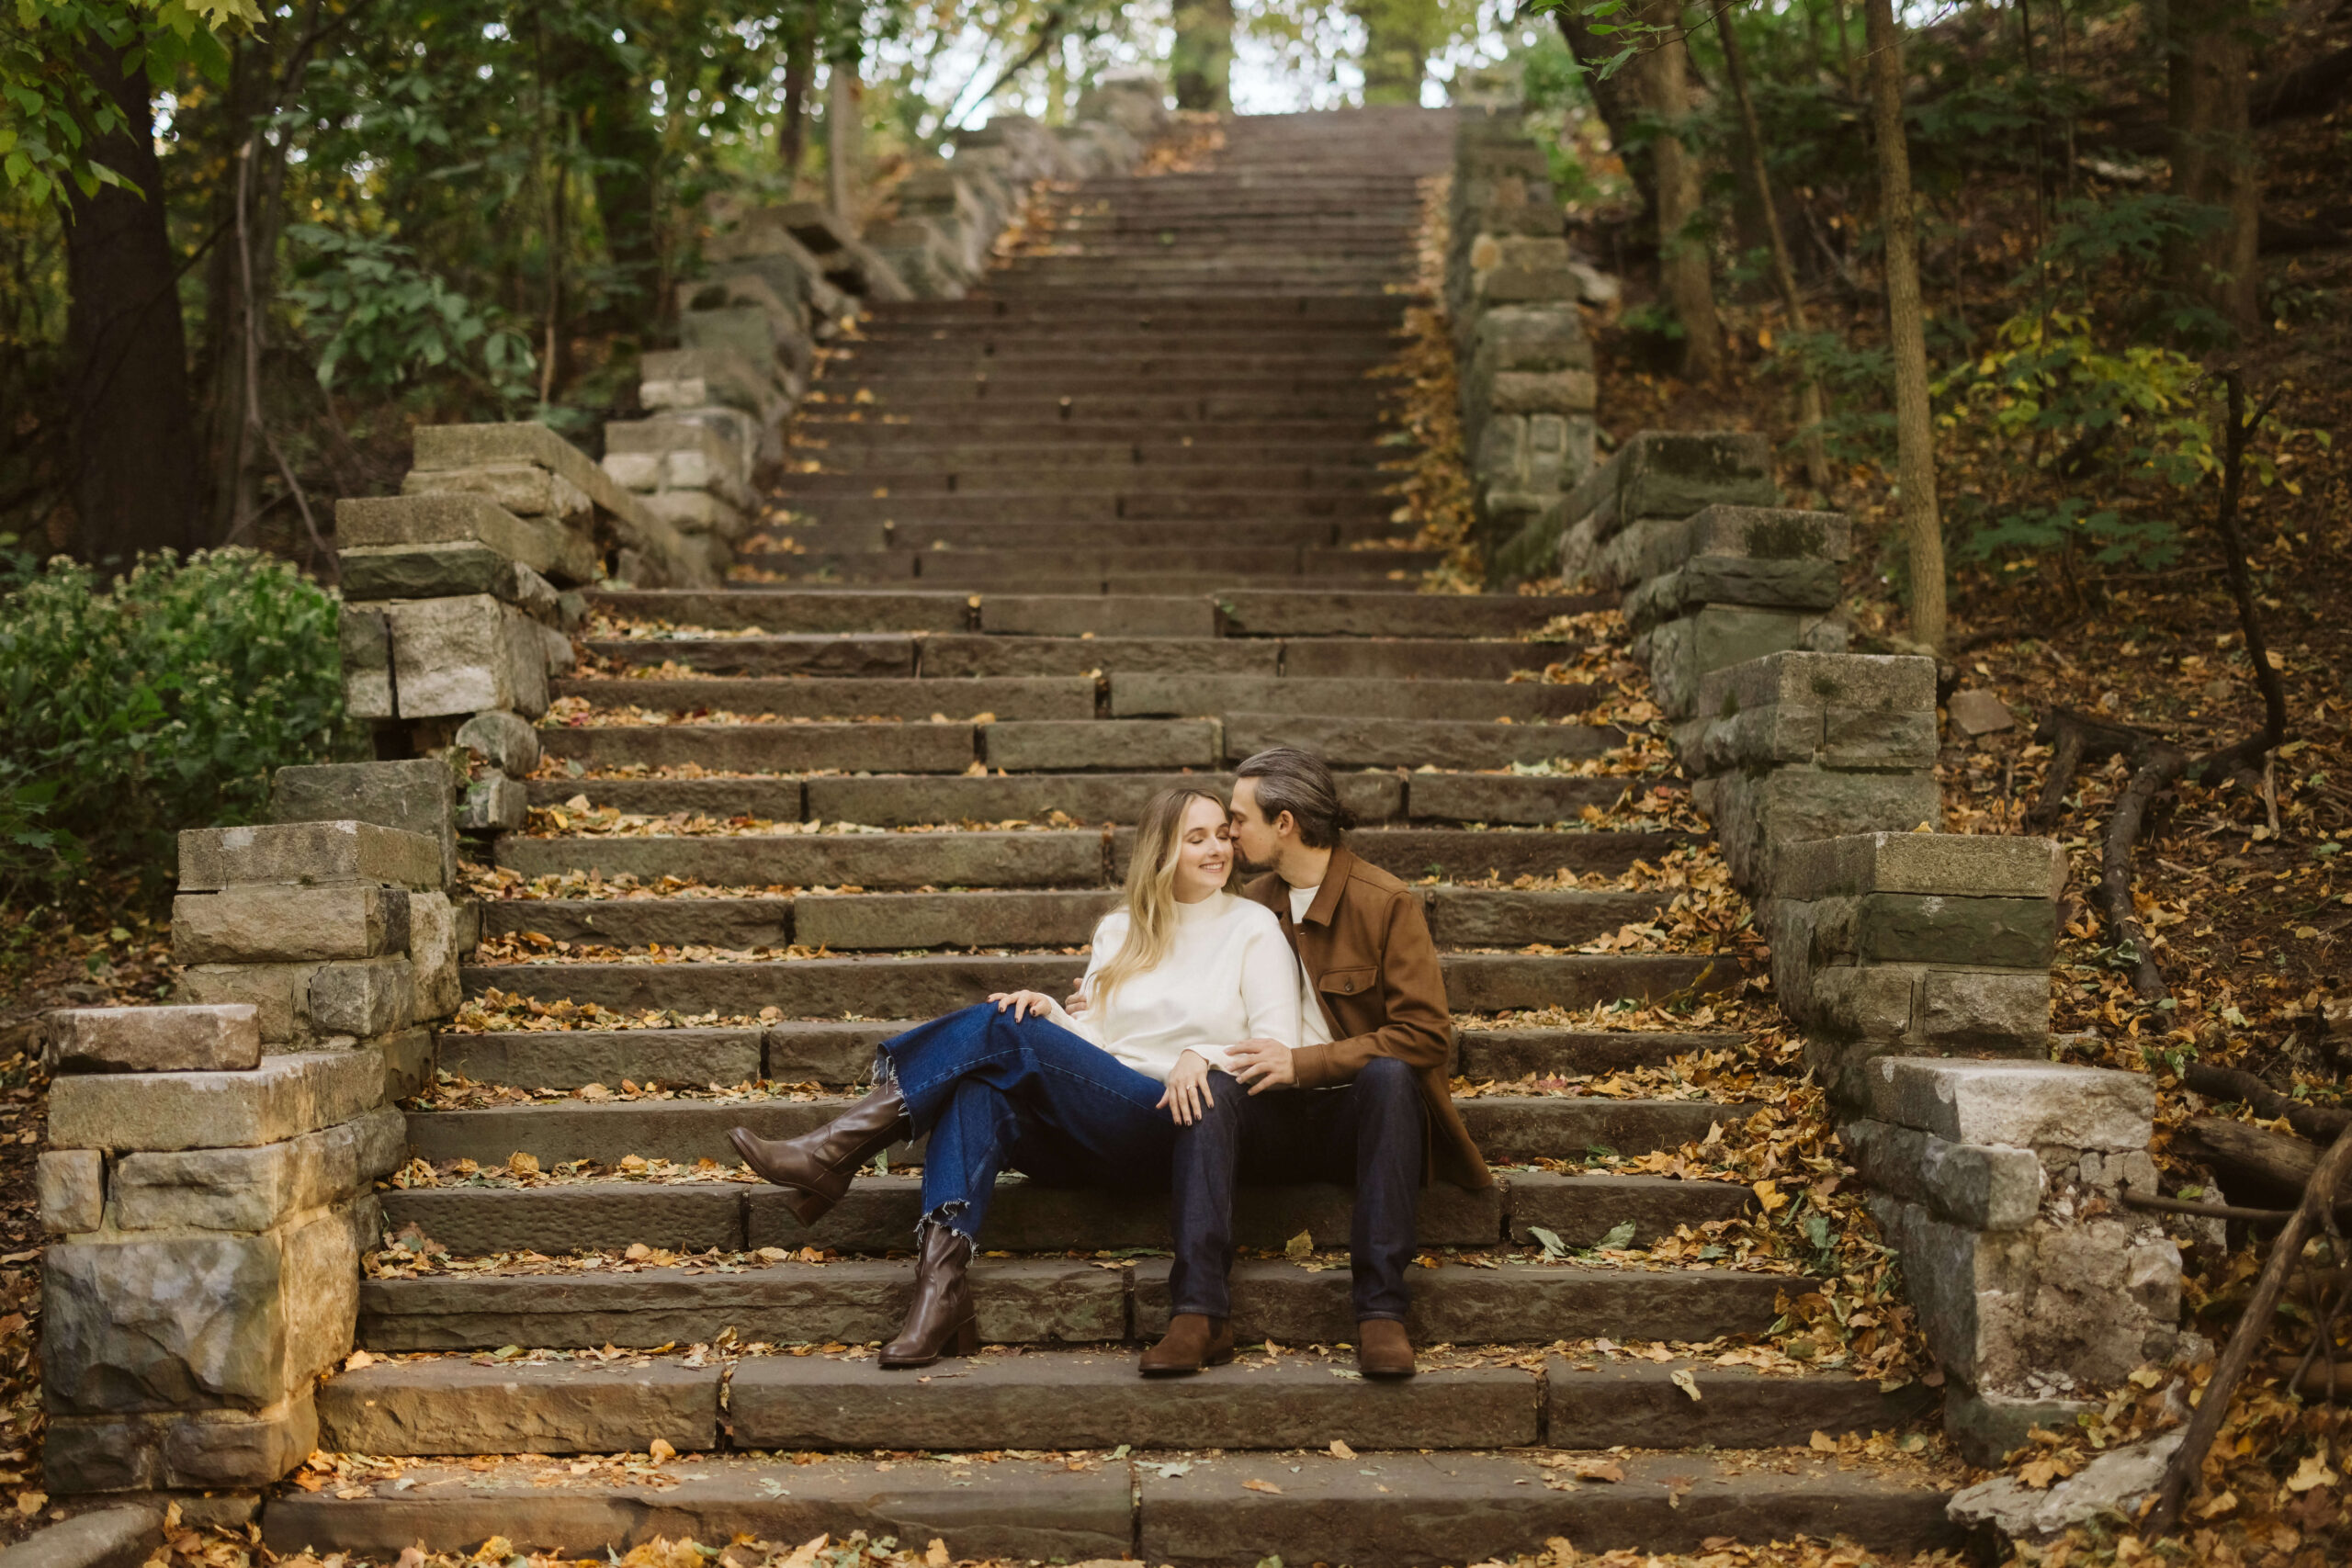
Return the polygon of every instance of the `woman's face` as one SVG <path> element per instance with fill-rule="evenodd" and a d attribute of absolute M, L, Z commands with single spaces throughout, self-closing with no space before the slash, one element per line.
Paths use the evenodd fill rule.
<path fill-rule="evenodd" d="M 1180 830 L 1173 890 L 1178 902 L 1191 904 L 1207 897 L 1223 888 L 1231 866 L 1230 833 L 1227 813 L 1216 801 L 1197 796 L 1189 803 Z"/>

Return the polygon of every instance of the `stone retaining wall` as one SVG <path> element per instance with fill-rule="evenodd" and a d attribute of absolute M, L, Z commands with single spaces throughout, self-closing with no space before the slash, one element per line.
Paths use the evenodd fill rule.
<path fill-rule="evenodd" d="M 1544 152 L 1528 136 L 1518 104 L 1465 107 L 1460 112 L 1449 209 L 1450 231 L 1444 299 L 1458 363 L 1464 446 L 1471 468 L 1478 531 L 1496 580 L 1545 575 L 1565 519 L 1565 497 L 1585 478 L 1593 459 L 1596 381 L 1578 304 L 1614 299 L 1615 282 L 1571 257 Z"/>
<path fill-rule="evenodd" d="M 46 1485 L 58 1494 L 262 1486 L 300 1464 L 318 1442 L 313 1382 L 350 1352 L 356 1320 L 360 1255 L 379 1243 L 382 1221 L 372 1184 L 407 1158 L 405 1122 L 393 1101 L 422 1089 L 432 1072 L 433 1024 L 457 1010 L 461 917 L 447 895 L 455 863 L 453 778 L 441 761 L 282 769 L 274 784 L 271 824 L 184 832 L 173 929 L 182 1005 L 62 1010 L 47 1020 L 51 1115 L 36 1182 L 47 1247 L 42 1343 Z"/>
<path fill-rule="evenodd" d="M 1926 658 L 1849 654 L 1836 605 L 1850 527 L 1840 515 L 1776 508 L 1768 443 L 1756 434 L 1641 433 L 1573 491 L 1558 542 L 1563 579 L 1619 591 L 1695 795 L 1770 944 L 1775 995 L 1829 1097 L 1931 1348 L 1947 1376 L 1946 1425 L 1966 1456 L 1984 1464 L 2087 1406 L 2081 1396 L 2175 1350 L 2180 1256 L 2159 1224 L 2121 1206 L 2121 1187 L 2152 1188 L 2153 1088 L 2143 1076 L 2051 1064 L 2049 976 L 2068 862 L 2052 840 L 1941 834 L 1936 663 Z"/>

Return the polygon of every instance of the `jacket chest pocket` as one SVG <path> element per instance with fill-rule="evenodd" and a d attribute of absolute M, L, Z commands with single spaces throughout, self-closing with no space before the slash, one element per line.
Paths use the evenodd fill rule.
<path fill-rule="evenodd" d="M 1373 991 L 1376 985 L 1377 967 L 1370 965 L 1336 968 L 1326 972 L 1318 979 L 1317 988 L 1328 1005 L 1336 1005 L 1341 1000 L 1357 997 Z"/>

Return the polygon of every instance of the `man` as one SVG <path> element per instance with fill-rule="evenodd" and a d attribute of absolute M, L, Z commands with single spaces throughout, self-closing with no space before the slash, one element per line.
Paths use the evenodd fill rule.
<path fill-rule="evenodd" d="M 1189 1301 L 1174 1301 L 1168 1335 L 1141 1359 L 1146 1376 L 1194 1371 L 1232 1359 L 1228 1280 L 1236 1178 L 1269 1182 L 1349 1181 L 1356 1187 L 1351 1247 L 1359 1367 L 1367 1377 L 1411 1377 L 1415 1354 L 1404 1325 L 1419 1187 L 1430 1173 L 1475 1190 L 1493 1180 L 1449 1097 L 1453 1034 L 1441 967 L 1417 890 L 1354 856 L 1341 841 L 1351 823 L 1328 766 L 1295 748 L 1272 748 L 1250 758 L 1238 767 L 1230 821 L 1243 860 L 1266 869 L 1245 891 L 1276 913 L 1301 964 L 1304 1031 L 1300 1046 L 1254 1039 L 1229 1050 L 1234 1070 L 1210 1074 L 1210 1108 L 1194 1125 L 1178 1130 L 1173 1165 L 1175 1243 L 1180 1255 L 1223 1257 L 1227 1270 L 1193 1270 Z"/>

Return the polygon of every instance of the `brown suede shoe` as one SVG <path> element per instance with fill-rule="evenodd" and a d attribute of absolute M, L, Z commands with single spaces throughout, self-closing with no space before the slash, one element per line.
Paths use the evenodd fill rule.
<path fill-rule="evenodd" d="M 1193 1314 L 1180 1314 L 1172 1316 L 1163 1339 L 1142 1355 L 1138 1370 L 1145 1377 L 1195 1373 L 1206 1367 L 1229 1363 L 1235 1357 L 1235 1340 L 1227 1320 Z"/>
<path fill-rule="evenodd" d="M 1356 1349 L 1359 1371 L 1369 1378 L 1397 1379 L 1413 1377 L 1417 1371 L 1415 1353 L 1403 1324 L 1393 1319 L 1360 1320 Z"/>
<path fill-rule="evenodd" d="M 910 1136 L 912 1129 L 894 1080 L 884 1080 L 830 1123 L 795 1138 L 765 1141 L 741 1126 L 731 1129 L 728 1136 L 737 1152 L 757 1175 L 786 1190 L 786 1204 L 804 1224 L 814 1224 L 845 1194 L 857 1168 L 893 1145 Z"/>
<path fill-rule="evenodd" d="M 973 1250 L 971 1241 L 934 1220 L 925 1224 L 920 1245 L 915 1292 L 900 1332 L 881 1349 L 877 1364 L 886 1370 L 931 1366 L 949 1352 L 962 1357 L 978 1354 L 980 1345 L 967 1273 Z"/>

